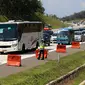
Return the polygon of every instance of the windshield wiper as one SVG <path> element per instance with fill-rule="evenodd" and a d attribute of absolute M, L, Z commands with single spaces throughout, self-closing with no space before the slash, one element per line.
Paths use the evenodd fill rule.
<path fill-rule="evenodd" d="M 17 38 L 4 38 L 4 41 L 10 41 L 17 40 Z"/>

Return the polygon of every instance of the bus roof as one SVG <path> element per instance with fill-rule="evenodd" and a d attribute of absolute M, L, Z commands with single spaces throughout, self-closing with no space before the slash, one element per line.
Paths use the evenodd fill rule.
<path fill-rule="evenodd" d="M 73 28 L 67 27 L 63 28 L 61 28 L 56 32 L 59 33 L 63 31 L 68 31 L 73 30 Z"/>
<path fill-rule="evenodd" d="M 29 23 L 38 24 L 43 22 L 37 21 L 21 21 L 19 22 L 9 21 L 7 22 L 0 22 L 0 24 L 22 24 Z"/>
<path fill-rule="evenodd" d="M 66 30 L 71 30 L 73 28 L 67 27 L 62 29 Z"/>

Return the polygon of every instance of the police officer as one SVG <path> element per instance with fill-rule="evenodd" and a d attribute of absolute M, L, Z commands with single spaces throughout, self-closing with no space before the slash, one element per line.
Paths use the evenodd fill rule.
<path fill-rule="evenodd" d="M 41 59 L 42 60 L 44 60 L 44 40 L 42 38 L 40 45 L 39 49 L 40 47 L 40 51 L 38 59 L 40 59 L 42 53 L 42 55 L 43 55 Z"/>

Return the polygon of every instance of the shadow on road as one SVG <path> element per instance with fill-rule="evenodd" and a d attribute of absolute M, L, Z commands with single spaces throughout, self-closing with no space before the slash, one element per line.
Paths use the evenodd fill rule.
<path fill-rule="evenodd" d="M 34 51 L 37 49 L 30 49 L 32 50 L 27 49 L 24 51 L 18 51 L 12 52 L 2 53 L 4 52 L 0 53 L 3 55 L 4 54 L 8 55 L 6 54 L 27 54 L 25 53 L 30 54 L 28 53 L 32 54 L 36 52 Z"/>

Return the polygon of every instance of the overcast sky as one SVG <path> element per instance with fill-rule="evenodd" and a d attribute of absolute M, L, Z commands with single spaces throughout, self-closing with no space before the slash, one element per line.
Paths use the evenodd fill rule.
<path fill-rule="evenodd" d="M 50 14 L 55 14 L 59 17 L 62 17 L 70 15 L 76 12 L 79 12 L 85 10 L 85 0 L 42 0 L 43 6 L 45 9 L 45 13 Z"/>

